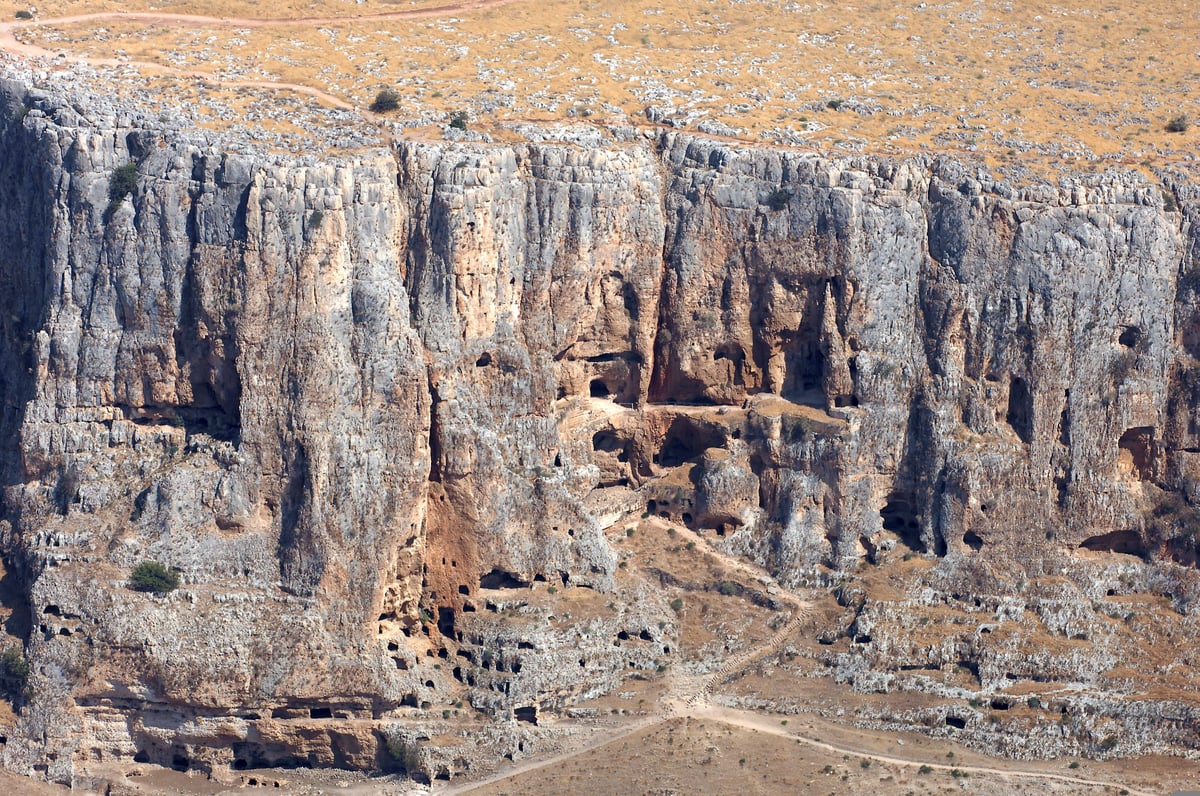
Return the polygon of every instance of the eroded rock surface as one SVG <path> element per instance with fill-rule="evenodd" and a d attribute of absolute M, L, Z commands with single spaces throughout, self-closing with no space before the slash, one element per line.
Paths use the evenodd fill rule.
<path fill-rule="evenodd" d="M 791 585 L 841 583 L 892 550 L 1031 570 L 1079 551 L 1149 560 L 1164 577 L 1129 584 L 1170 594 L 1187 614 L 1195 597 L 1193 502 L 1200 498 L 1196 397 L 1200 292 L 1197 188 L 1181 174 L 1158 186 L 1133 173 L 1017 190 L 950 162 L 826 159 L 797 152 L 738 148 L 670 132 L 598 148 L 409 143 L 328 164 L 230 152 L 121 119 L 90 126 L 61 101 L 6 83 L 0 125 L 0 297 L 5 552 L 18 597 L 10 629 L 25 645 L 33 688 L 3 752 L 7 767 L 64 781 L 84 762 L 129 758 L 200 770 L 286 765 L 462 771 L 467 759 L 407 760 L 397 744 L 425 741 L 461 710 L 522 723 L 479 727 L 498 757 L 537 742 L 536 713 L 613 690 L 628 676 L 660 668 L 674 646 L 674 616 L 654 589 L 616 586 L 617 559 L 601 527 L 642 509 L 706 531 Z M 973 658 L 971 650 L 898 646 L 830 662 L 831 669 L 886 671 L 899 655 L 939 666 Z M 127 589 L 131 568 L 149 559 L 178 569 L 184 585 L 160 598 Z M 860 604 L 853 637 L 903 619 Z M 134 163 L 138 190 L 110 198 L 115 169 Z M 1069 680 L 1102 660 L 1046 659 Z M 1003 680 L 1005 667 L 980 654 L 979 679 Z M 1185 746 L 1196 739 L 1175 732 L 1158 740 Z M 564 609 L 553 592 L 584 594 Z"/>

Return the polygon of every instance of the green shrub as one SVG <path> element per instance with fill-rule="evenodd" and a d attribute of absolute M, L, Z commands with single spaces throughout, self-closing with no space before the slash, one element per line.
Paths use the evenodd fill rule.
<path fill-rule="evenodd" d="M 635 527 L 627 527 L 625 530 L 626 537 L 631 537 L 635 534 Z"/>
<path fill-rule="evenodd" d="M 1040 699 L 1036 696 L 1030 696 L 1027 700 L 1027 706 L 1032 709 L 1038 709 L 1041 707 L 1041 703 Z"/>
<path fill-rule="evenodd" d="M 922 764 L 918 770 L 918 774 L 925 775 L 932 773 L 933 769 L 930 765 Z"/>
<path fill-rule="evenodd" d="M 468 115 L 466 111 L 458 111 L 452 114 L 451 114 L 449 123 L 450 127 L 462 130 L 467 130 Z"/>
<path fill-rule="evenodd" d="M 840 109 L 844 103 L 844 100 L 840 99 L 831 99 L 826 103 L 826 107 L 832 110 L 836 111 Z"/>
<path fill-rule="evenodd" d="M 369 110 L 374 113 L 385 113 L 394 111 L 399 108 L 400 98 L 400 94 L 395 90 L 391 88 L 384 88 L 379 91 L 369 107 Z"/>
<path fill-rule="evenodd" d="M 15 18 L 21 20 L 29 20 L 33 18 L 33 14 L 28 10 L 23 9 L 15 12 Z"/>
<path fill-rule="evenodd" d="M 1178 114 L 1167 121 L 1165 128 L 1168 132 L 1177 133 L 1186 132 L 1190 126 L 1190 121 L 1187 114 Z"/>
<path fill-rule="evenodd" d="M 407 773 L 417 772 L 421 770 L 421 757 L 419 744 L 407 742 L 403 737 L 396 735 L 389 735 L 386 744 L 388 755 L 393 765 Z"/>
<path fill-rule="evenodd" d="M 30 667 L 20 647 L 13 646 L 6 649 L 0 656 L 0 667 L 5 678 L 16 682 L 19 686 L 18 691 L 24 688 L 30 673 Z"/>
<path fill-rule="evenodd" d="M 739 590 L 738 584 L 731 581 L 721 581 L 716 588 L 721 595 L 730 596 L 737 594 Z"/>
<path fill-rule="evenodd" d="M 162 564 L 154 561 L 146 561 L 137 565 L 131 573 L 128 583 L 129 587 L 137 591 L 165 594 L 174 590 L 179 587 L 180 581 L 178 573 Z"/>
<path fill-rule="evenodd" d="M 114 169 L 111 175 L 108 196 L 111 201 L 120 201 L 130 194 L 136 195 L 137 187 L 137 165 L 133 163 L 128 163 Z"/>
<path fill-rule="evenodd" d="M 108 195 L 109 201 L 105 211 L 105 222 L 109 219 L 126 197 L 131 195 L 137 197 L 137 165 L 133 163 L 128 163 L 115 169 L 110 176 Z"/>
<path fill-rule="evenodd" d="M 673 611 L 678 612 L 682 610 L 683 606 L 683 602 L 682 598 L 675 598 L 670 602 L 670 606 Z"/>

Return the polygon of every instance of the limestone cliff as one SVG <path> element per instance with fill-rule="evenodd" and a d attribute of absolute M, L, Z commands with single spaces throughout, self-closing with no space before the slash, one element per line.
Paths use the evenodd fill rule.
<path fill-rule="evenodd" d="M 824 158 L 793 151 L 741 148 L 674 133 L 622 136 L 604 148 L 413 143 L 324 163 L 234 152 L 123 116 L 87 123 L 66 103 L 5 83 L 0 124 L 0 390 L 6 562 L 20 598 L 11 625 L 33 665 L 32 691 L 3 753 L 6 766 L 66 781 L 79 761 L 128 756 L 183 768 L 286 764 L 384 768 L 387 724 L 459 696 L 496 717 L 613 688 L 626 668 L 656 665 L 597 647 L 588 667 L 558 659 L 587 641 L 514 622 L 486 625 L 510 589 L 539 581 L 611 591 L 616 558 L 601 532 L 602 505 L 643 508 L 713 532 L 790 583 L 836 583 L 887 549 L 1032 566 L 1082 547 L 1195 566 L 1197 545 L 1186 524 L 1200 493 L 1200 332 L 1200 198 L 1191 175 L 1173 175 L 1163 187 L 1130 173 L 1015 189 L 954 162 Z M 184 586 L 157 599 L 125 587 L 131 568 L 150 559 L 178 569 Z M 670 616 L 653 594 L 637 594 L 620 618 L 645 634 L 670 633 Z M 135 164 L 137 191 L 110 197 L 115 170 Z"/>

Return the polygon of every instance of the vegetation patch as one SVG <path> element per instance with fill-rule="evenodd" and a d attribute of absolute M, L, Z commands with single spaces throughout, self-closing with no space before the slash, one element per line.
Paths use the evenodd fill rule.
<path fill-rule="evenodd" d="M 175 571 L 158 562 L 148 561 L 136 565 L 129 578 L 128 584 L 130 588 L 137 591 L 164 594 L 168 593 L 178 588 L 180 584 L 179 574 Z"/>

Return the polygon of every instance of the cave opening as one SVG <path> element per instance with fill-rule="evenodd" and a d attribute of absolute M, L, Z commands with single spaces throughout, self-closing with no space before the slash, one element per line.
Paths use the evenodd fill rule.
<path fill-rule="evenodd" d="M 595 379 L 590 382 L 589 387 L 590 398 L 609 399 L 614 395 L 609 389 L 604 380 L 600 379 Z"/>
<path fill-rule="evenodd" d="M 984 543 L 982 538 L 977 534 L 972 531 L 967 531 L 963 537 L 963 542 L 971 549 L 975 551 L 982 549 Z"/>
<path fill-rule="evenodd" d="M 1141 342 L 1142 336 L 1142 332 L 1140 328 L 1136 326 L 1127 326 L 1122 329 L 1118 339 L 1119 344 L 1127 348 L 1131 348 L 1135 347 Z"/>
<path fill-rule="evenodd" d="M 815 331 L 808 335 L 803 335 L 786 350 L 785 357 L 786 374 L 781 397 L 799 403 L 811 403 L 824 406 L 823 384 L 826 364 L 826 357 Z"/>
<path fill-rule="evenodd" d="M 1125 431 L 1118 441 L 1119 455 L 1119 466 L 1124 472 L 1131 473 L 1139 480 L 1146 481 L 1153 480 L 1155 457 L 1154 427 L 1144 426 L 1131 428 Z"/>
<path fill-rule="evenodd" d="M 1013 377 L 1010 382 L 1006 420 L 1008 424 L 1022 441 L 1027 444 L 1031 442 L 1033 435 L 1033 398 L 1025 380 L 1019 377 Z"/>
<path fill-rule="evenodd" d="M 444 636 L 448 638 L 455 638 L 455 611 L 453 607 L 438 607 L 437 625 L 439 632 Z"/>
<path fill-rule="evenodd" d="M 714 430 L 693 422 L 687 417 L 677 417 L 672 422 L 665 436 L 663 444 L 654 458 L 655 462 L 663 467 L 677 467 L 697 458 L 706 450 L 713 447 L 723 447 L 724 441 L 723 436 Z"/>
<path fill-rule="evenodd" d="M 926 552 L 926 547 L 921 537 L 921 529 L 911 496 L 901 492 L 894 492 L 889 497 L 881 512 L 882 524 L 884 529 L 897 535 L 902 543 L 914 551 L 922 553 Z"/>
<path fill-rule="evenodd" d="M 537 710 L 536 706 L 517 707 L 514 711 L 514 716 L 517 720 L 537 725 Z"/>
<path fill-rule="evenodd" d="M 480 589 L 492 590 L 507 589 L 527 588 L 529 583 L 521 579 L 514 573 L 496 568 L 480 577 L 479 584 Z"/>
<path fill-rule="evenodd" d="M 617 453 L 617 460 L 626 463 L 629 459 L 628 442 L 618 437 L 613 431 L 606 429 L 599 431 L 593 435 L 592 444 L 594 452 Z"/>
<path fill-rule="evenodd" d="M 1140 533 L 1133 530 L 1120 530 L 1098 535 L 1087 538 L 1080 544 L 1080 548 L 1094 551 L 1109 552 L 1131 555 L 1143 558 L 1148 557 L 1149 553 L 1147 546 Z"/>

